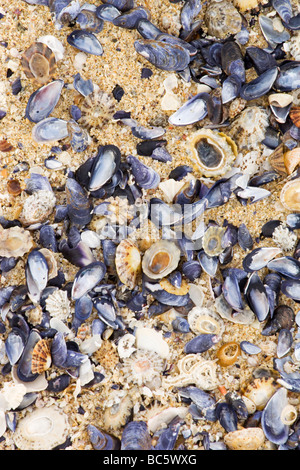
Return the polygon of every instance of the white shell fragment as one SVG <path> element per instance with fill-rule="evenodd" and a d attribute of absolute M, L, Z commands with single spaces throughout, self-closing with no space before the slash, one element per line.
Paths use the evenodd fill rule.
<path fill-rule="evenodd" d="M 50 450 L 63 443 L 67 439 L 69 428 L 67 417 L 64 413 L 54 406 L 51 407 L 37 408 L 22 419 L 18 423 L 17 429 L 13 435 L 13 438 L 16 445 L 20 450 Z"/>
<path fill-rule="evenodd" d="M 59 39 L 52 35 L 45 35 L 40 37 L 37 41 L 42 43 L 48 46 L 53 52 L 55 56 L 56 61 L 62 60 L 64 56 L 65 49 L 62 43 Z"/>
<path fill-rule="evenodd" d="M 169 358 L 169 348 L 168 343 L 164 340 L 162 336 L 162 332 L 158 332 L 154 329 L 145 327 L 141 327 L 136 330 L 136 347 L 139 349 L 143 349 L 157 353 L 160 357 L 165 358 Z"/>

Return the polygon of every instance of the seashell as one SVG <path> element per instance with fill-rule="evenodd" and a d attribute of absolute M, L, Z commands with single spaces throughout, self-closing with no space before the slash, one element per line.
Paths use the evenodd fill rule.
<path fill-rule="evenodd" d="M 160 182 L 160 177 L 158 173 L 154 170 L 148 166 L 144 164 L 136 157 L 130 155 L 125 159 L 130 164 L 132 173 L 134 177 L 136 184 L 142 188 L 147 189 L 156 189 Z"/>
<path fill-rule="evenodd" d="M 191 98 L 186 102 L 173 114 L 169 118 L 169 123 L 176 126 L 181 126 L 190 125 L 198 122 L 203 119 L 207 116 L 207 103 L 210 97 L 208 93 L 199 93 Z"/>
<path fill-rule="evenodd" d="M 63 59 L 64 55 L 65 49 L 62 43 L 59 39 L 52 35 L 45 35 L 40 37 L 39 37 L 37 42 L 42 43 L 49 47 L 55 55 L 56 62 Z"/>
<path fill-rule="evenodd" d="M 134 29 L 136 28 L 139 21 L 143 19 L 149 20 L 150 18 L 150 12 L 147 8 L 139 6 L 134 8 L 133 8 L 126 12 L 118 16 L 112 21 L 114 25 L 120 27 L 128 29 Z"/>
<path fill-rule="evenodd" d="M 44 290 L 47 285 L 49 268 L 45 257 L 40 251 L 35 249 L 29 253 L 26 264 L 25 269 L 26 279 L 26 283 L 28 291 L 28 295 L 33 303 L 38 303 L 40 299 L 42 291 Z"/>
<path fill-rule="evenodd" d="M 235 271 L 230 270 L 230 271 L 225 277 L 224 281 L 222 285 L 222 292 L 226 301 L 234 310 L 241 311 L 244 309 L 244 303 L 242 298 L 239 284 L 239 280 L 237 276 Z"/>
<path fill-rule="evenodd" d="M 195 132 L 189 144 L 192 160 L 195 164 L 197 169 L 205 176 L 217 176 L 225 174 L 230 168 L 237 155 L 237 147 L 231 138 L 222 133 L 208 129 L 202 129 L 196 132 Z"/>
<path fill-rule="evenodd" d="M 52 360 L 51 355 L 49 343 L 48 339 L 42 339 L 36 343 L 32 351 L 31 370 L 33 374 L 41 374 L 50 368 Z"/>
<path fill-rule="evenodd" d="M 67 122 L 67 127 L 69 132 L 70 138 L 70 142 L 72 149 L 76 152 L 82 152 L 86 150 L 89 145 L 91 141 L 91 139 L 87 130 L 80 127 L 75 120 L 71 119 Z"/>
<path fill-rule="evenodd" d="M 257 427 L 250 427 L 248 428 L 241 429 L 227 433 L 224 437 L 224 442 L 230 450 L 239 450 L 237 451 L 246 450 L 248 451 L 253 450 L 259 450 L 263 446 L 265 439 L 264 433 L 261 428 Z"/>
<path fill-rule="evenodd" d="M 35 42 L 25 51 L 22 57 L 21 62 L 22 66 L 27 77 L 36 80 L 38 83 L 43 84 L 49 82 L 55 71 L 56 65 L 56 60 L 55 55 L 51 49 L 46 45 L 40 42 Z"/>
<path fill-rule="evenodd" d="M 75 179 L 71 178 L 67 178 L 66 185 L 65 185 L 67 204 L 68 212 L 68 216 L 71 222 L 81 227 L 87 225 L 91 221 L 92 217 L 92 209 L 93 207 L 91 202 L 86 191 L 80 185 Z"/>
<path fill-rule="evenodd" d="M 40 222 L 44 222 L 50 215 L 55 207 L 56 199 L 55 194 L 51 191 L 44 190 L 40 190 L 35 192 L 25 200 L 19 219 L 22 224 L 26 226 Z"/>
<path fill-rule="evenodd" d="M 106 272 L 106 268 L 104 263 L 96 261 L 96 262 L 91 263 L 86 266 L 82 268 L 76 273 L 73 284 L 71 296 L 73 300 L 77 300 L 84 295 L 89 291 L 95 287 L 103 278 Z"/>
<path fill-rule="evenodd" d="M 262 33 L 266 40 L 269 44 L 272 49 L 276 49 L 277 45 L 289 40 L 290 38 L 290 34 L 283 27 L 281 31 L 276 28 L 273 19 L 261 14 L 259 17 L 259 23 Z"/>
<path fill-rule="evenodd" d="M 216 344 L 221 339 L 220 336 L 214 334 L 210 334 L 204 333 L 206 334 L 200 334 L 189 341 L 184 345 L 184 352 L 187 354 L 202 353 L 208 350 Z"/>
<path fill-rule="evenodd" d="M 32 328 L 28 337 L 21 357 L 16 367 L 17 376 L 20 381 L 24 383 L 33 382 L 37 378 L 38 374 L 32 372 L 32 355 L 35 345 L 42 339 L 38 331 Z"/>
<path fill-rule="evenodd" d="M 300 280 L 300 261 L 299 261 L 294 258 L 289 256 L 284 256 L 286 257 L 277 258 L 268 262 L 267 266 L 269 269 L 278 273 L 285 277 L 292 278 L 290 279 Z"/>
<path fill-rule="evenodd" d="M 300 127 L 300 106 L 292 106 L 292 109 L 291 107 L 289 115 L 294 125 L 297 125 L 295 126 Z"/>
<path fill-rule="evenodd" d="M 267 403 L 277 390 L 278 390 L 279 386 L 276 382 L 273 377 L 263 377 L 261 378 L 256 378 L 246 386 L 243 392 L 243 396 L 251 400 L 256 406 L 256 410 L 263 410 Z"/>
<path fill-rule="evenodd" d="M 248 304 L 250 308 L 255 314 L 260 322 L 265 320 L 269 312 L 270 308 L 269 301 L 265 287 L 257 273 L 258 272 L 253 272 L 249 278 L 244 290 L 244 295 Z"/>
<path fill-rule="evenodd" d="M 19 331 L 15 329 L 15 331 L 12 330 L 8 335 L 6 340 L 5 343 L 5 351 L 9 361 L 11 365 L 13 365 L 17 363 L 21 356 L 24 350 L 24 339 L 22 335 Z"/>
<path fill-rule="evenodd" d="M 169 355 L 169 347 L 167 342 L 163 338 L 161 332 L 158 332 L 152 328 L 142 327 L 137 328 L 135 335 L 136 337 L 136 346 L 138 350 L 146 350 L 155 353 L 164 359 L 167 359 Z"/>
<path fill-rule="evenodd" d="M 228 103 L 238 97 L 239 97 L 240 93 L 241 86 L 241 82 L 240 78 L 236 75 L 231 75 L 225 79 L 222 85 L 222 93 L 221 95 L 222 99 L 222 103 L 224 104 Z"/>
<path fill-rule="evenodd" d="M 113 117 L 115 110 L 115 101 L 112 94 L 104 92 L 104 91 L 97 89 L 87 95 L 84 100 L 80 108 L 81 110 L 81 117 L 79 121 L 79 124 L 89 129 L 93 128 L 98 128 L 107 123 Z"/>
<path fill-rule="evenodd" d="M 277 357 L 281 358 L 282 357 L 289 353 L 293 343 L 293 337 L 289 329 L 283 329 L 280 329 L 278 336 L 277 351 Z"/>
<path fill-rule="evenodd" d="M 225 402 L 219 402 L 216 406 L 216 415 L 222 427 L 229 433 L 229 432 L 233 432 L 237 430 L 237 420 L 238 422 L 237 414 L 234 408 L 229 404 Z"/>
<path fill-rule="evenodd" d="M 159 36 L 158 35 L 162 33 L 162 31 L 150 21 L 146 19 L 140 19 L 137 24 L 136 28 L 140 35 L 145 39 L 155 39 Z"/>
<path fill-rule="evenodd" d="M 64 290 L 59 289 L 55 289 L 53 292 L 48 295 L 45 301 L 45 308 L 52 318 L 53 317 L 65 321 L 69 316 L 71 311 L 70 306 L 70 302 L 68 298 L 68 292 Z"/>
<path fill-rule="evenodd" d="M 263 268 L 274 258 L 281 253 L 281 249 L 276 247 L 263 247 L 259 248 L 256 248 L 246 255 L 243 261 L 243 269 L 248 272 L 258 271 Z"/>
<path fill-rule="evenodd" d="M 288 175 L 290 175 L 293 173 L 300 163 L 300 147 L 297 147 L 293 149 L 288 151 L 283 154 L 284 164 Z"/>
<path fill-rule="evenodd" d="M 204 20 L 207 27 L 208 33 L 210 35 L 217 38 L 224 39 L 230 35 L 234 35 L 241 31 L 242 25 L 242 20 L 241 16 L 236 8 L 232 4 L 223 0 L 220 2 L 212 2 L 208 7 L 206 11 Z"/>
<path fill-rule="evenodd" d="M 107 3 L 112 5 L 119 10 L 123 12 L 130 10 L 134 7 L 134 0 L 103 0 L 103 3 L 107 4 Z"/>
<path fill-rule="evenodd" d="M 228 76 L 236 76 L 242 81 L 240 82 L 245 82 L 245 68 L 242 53 L 240 48 L 238 44 L 234 41 L 229 41 L 224 43 L 221 50 L 221 60 L 222 68 Z"/>
<path fill-rule="evenodd" d="M 101 18 L 99 18 L 96 14 L 96 6 L 91 6 L 86 4 L 81 7 L 80 12 L 76 17 L 76 21 L 79 25 L 81 29 L 92 32 L 96 34 L 97 34 L 103 29 L 104 23 Z"/>
<path fill-rule="evenodd" d="M 186 295 L 189 291 L 189 285 L 186 281 L 181 279 L 180 285 L 177 285 L 171 282 L 170 277 L 168 278 L 170 279 L 163 278 L 160 282 L 161 287 L 167 292 L 171 294 L 178 295 Z M 181 274 L 177 272 L 176 274 Z"/>
<path fill-rule="evenodd" d="M 251 60 L 258 75 L 277 65 L 277 63 L 274 57 L 270 53 L 265 50 L 258 47 L 252 46 L 246 49 L 247 56 L 250 57 Z"/>
<path fill-rule="evenodd" d="M 56 278 L 56 277 L 58 274 L 57 262 L 55 257 L 52 251 L 45 248 L 42 248 L 39 250 L 45 258 L 47 263 L 48 269 L 48 280 Z"/>
<path fill-rule="evenodd" d="M 274 151 L 268 158 L 269 162 L 272 167 L 279 175 L 286 176 L 287 174 L 287 169 L 285 163 L 284 156 L 286 152 L 285 151 L 285 147 L 283 143 L 280 144 L 280 145 L 276 147 Z"/>
<path fill-rule="evenodd" d="M 100 56 L 104 53 L 103 48 L 101 44 L 97 38 L 92 32 L 84 30 L 73 30 L 67 37 L 67 41 L 70 45 L 83 52 L 94 55 Z"/>
<path fill-rule="evenodd" d="M 130 355 L 130 357 L 123 359 L 123 363 L 122 372 L 124 375 L 124 380 L 129 383 L 134 383 L 140 386 L 152 381 L 156 377 L 162 373 L 164 361 L 159 355 L 154 352 L 140 349 Z"/>
<path fill-rule="evenodd" d="M 279 72 L 277 78 L 274 83 L 274 88 L 281 92 L 288 92 L 299 88 L 299 79 L 300 63 L 296 61 L 289 61 L 279 66 Z"/>
<path fill-rule="evenodd" d="M 13 435 L 13 439 L 17 447 L 21 450 L 50 450 L 62 444 L 66 441 L 69 431 L 69 427 L 67 417 L 64 413 L 55 406 L 49 406 L 51 407 L 37 408 L 29 413 L 23 418 L 19 420 L 15 433 Z"/>
<path fill-rule="evenodd" d="M 176 416 L 168 426 L 160 435 L 158 439 L 157 443 L 155 447 L 156 450 L 174 450 L 175 445 L 178 437 L 179 431 L 184 422 L 179 416 Z"/>
<path fill-rule="evenodd" d="M 287 209 L 291 211 L 299 211 L 300 209 L 300 178 L 295 179 L 287 182 L 283 187 L 280 194 L 280 200 L 283 206 Z"/>
<path fill-rule="evenodd" d="M 264 109 L 257 106 L 250 106 L 245 108 L 233 122 L 230 127 L 229 133 L 232 138 L 236 143 L 239 150 L 256 148 L 259 142 L 260 142 L 264 139 L 267 127 L 269 126 L 268 115 Z"/>
<path fill-rule="evenodd" d="M 283 409 L 280 416 L 280 421 L 281 419 L 282 423 L 288 426 L 291 426 L 296 420 L 298 416 L 298 414 L 297 410 L 293 405 L 287 404 Z"/>
<path fill-rule="evenodd" d="M 173 44 L 153 39 L 143 39 L 134 41 L 134 46 L 137 53 L 141 55 L 157 68 L 168 71 L 175 71 L 173 72 L 184 70 L 189 64 L 191 59 L 188 50 L 177 44 Z"/>
<path fill-rule="evenodd" d="M 56 233 L 54 229 L 51 225 L 44 225 L 40 228 L 39 235 L 39 241 L 42 247 L 52 251 L 53 252 L 57 252 L 57 246 Z"/>
<path fill-rule="evenodd" d="M 138 248 L 131 240 L 125 239 L 120 242 L 116 249 L 115 260 L 115 264 L 118 276 L 121 282 L 126 285 L 129 289 L 133 289 L 136 285 L 137 277 L 141 269 L 141 257 L 140 252 Z"/>
<path fill-rule="evenodd" d="M 8 193 L 15 197 L 21 194 L 22 193 L 22 189 L 20 183 L 17 179 L 10 179 L 7 183 L 7 189 Z"/>
<path fill-rule="evenodd" d="M 119 167 L 121 159 L 121 154 L 119 148 L 113 145 L 106 145 L 98 148 L 98 152 L 92 164 L 91 171 L 90 170 L 91 176 L 88 185 L 88 191 L 96 191 L 104 186 L 112 177 L 115 173 Z"/>
<path fill-rule="evenodd" d="M 0 140 L 0 152 L 10 152 L 14 150 L 16 148 L 5 139 L 2 140 Z"/>
<path fill-rule="evenodd" d="M 17 258 L 22 257 L 26 253 L 30 251 L 33 246 L 33 240 L 29 231 L 26 230 L 17 226 L 5 229 L 0 228 L 1 243 L 0 248 L 0 256 L 6 258 L 12 257 Z"/>
<path fill-rule="evenodd" d="M 289 22 L 293 15 L 292 7 L 290 1 L 288 0 L 283 0 L 285 1 L 279 0 L 272 0 L 272 5 L 273 7 L 277 12 L 283 21 L 289 23 Z"/>
<path fill-rule="evenodd" d="M 150 434 L 146 423 L 142 421 L 130 421 L 125 427 L 122 434 L 121 439 L 121 450 L 150 450 L 152 442 Z"/>
<path fill-rule="evenodd" d="M 218 363 L 223 367 L 227 367 L 234 364 L 237 360 L 241 353 L 241 350 L 239 344 L 233 341 L 234 342 L 229 342 L 222 345 L 216 354 L 218 359 Z"/>
<path fill-rule="evenodd" d="M 223 227 L 211 226 L 206 230 L 202 239 L 202 245 L 203 249 L 207 255 L 212 257 L 217 256 L 222 253 L 224 249 L 222 245 L 222 238 L 226 230 L 227 229 Z"/>
<path fill-rule="evenodd" d="M 277 445 L 284 444 L 287 440 L 289 433 L 289 426 L 285 424 L 281 421 L 281 413 L 288 403 L 287 398 L 287 390 L 282 387 L 274 393 L 274 394 L 270 399 L 263 410 L 261 420 L 262 428 L 265 435 L 267 439 Z"/>
<path fill-rule="evenodd" d="M 224 333 L 225 326 L 223 321 L 218 314 L 211 310 L 207 308 L 203 307 L 197 307 L 197 306 L 190 310 L 187 317 L 191 330 L 196 334 L 214 334 L 220 336 Z"/>
<path fill-rule="evenodd" d="M 160 279 L 166 276 L 176 269 L 178 265 L 180 258 L 180 251 L 174 242 L 166 240 L 160 240 L 152 245 L 145 253 L 143 257 L 142 264 L 142 270 L 149 278 L 154 279 Z"/>
<path fill-rule="evenodd" d="M 267 94 L 271 89 L 277 77 L 278 73 L 278 67 L 274 67 L 269 69 L 261 74 L 260 76 L 253 80 L 247 83 L 242 86 L 240 94 L 241 98 L 248 101 L 256 99 L 261 97 Z"/>
<path fill-rule="evenodd" d="M 43 86 L 36 91 L 31 95 L 27 104 L 25 112 L 25 116 L 32 122 L 36 123 L 48 117 L 52 112 L 57 104 L 59 100 L 62 89 L 64 84 L 63 80 L 55 80 L 48 84 Z"/>
<path fill-rule="evenodd" d="M 277 107 L 284 108 L 290 104 L 291 104 L 293 100 L 291 95 L 284 93 L 276 93 L 268 96 L 268 98 L 269 104 Z"/>
<path fill-rule="evenodd" d="M 93 425 L 89 424 L 87 427 L 88 434 L 93 447 L 96 450 L 120 450 L 120 446 L 121 444 L 119 439 L 114 436 L 111 435 L 98 429 Z"/>
<path fill-rule="evenodd" d="M 69 136 L 69 133 L 67 124 L 69 124 L 65 120 L 52 117 L 48 117 L 40 121 L 33 127 L 32 132 L 32 136 L 34 140 L 38 143 L 46 143 L 60 140 L 64 139 Z"/>
<path fill-rule="evenodd" d="M 233 0 L 233 4 L 239 9 L 239 11 L 243 12 L 254 9 L 261 3 L 262 3 L 262 0 Z"/>
<path fill-rule="evenodd" d="M 102 4 L 96 7 L 96 16 L 100 19 L 104 21 L 107 21 L 112 23 L 114 19 L 118 17 L 121 13 L 121 11 L 112 4 Z"/>

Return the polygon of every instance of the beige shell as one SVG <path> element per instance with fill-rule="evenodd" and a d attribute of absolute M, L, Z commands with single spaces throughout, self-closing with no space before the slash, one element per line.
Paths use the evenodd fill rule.
<path fill-rule="evenodd" d="M 141 350 L 137 350 L 128 358 L 124 358 L 123 362 L 122 371 L 124 378 L 127 382 L 131 382 L 136 384 L 140 386 L 145 384 L 146 382 L 150 382 L 154 377 L 161 374 L 163 369 L 164 361 L 158 354 L 152 351 Z"/>
<path fill-rule="evenodd" d="M 153 244 L 145 253 L 143 257 L 142 264 L 142 270 L 149 278 L 154 279 L 160 279 L 166 276 L 176 269 L 178 265 L 180 258 L 180 250 L 174 242 L 166 240 L 160 240 Z"/>
<path fill-rule="evenodd" d="M 69 431 L 69 426 L 67 416 L 59 409 L 55 406 L 49 406 L 51 407 L 37 408 L 29 413 L 23 418 L 19 420 L 16 430 L 12 437 L 19 450 L 50 450 L 62 444 L 66 441 Z"/>
<path fill-rule="evenodd" d="M 186 295 L 189 291 L 190 288 L 188 283 L 186 280 L 182 280 L 181 286 L 180 287 L 176 287 L 172 285 L 172 284 L 167 278 L 163 278 L 160 282 L 160 286 L 167 292 L 171 294 L 178 295 Z"/>
<path fill-rule="evenodd" d="M 258 427 L 250 427 L 246 428 L 227 433 L 224 437 L 224 442 L 230 450 L 257 450 L 263 446 L 265 439 L 264 433 L 262 429 Z"/>
<path fill-rule="evenodd" d="M 188 322 L 192 331 L 196 334 L 215 334 L 221 336 L 223 333 L 225 328 L 224 323 L 220 316 L 216 313 L 208 308 L 202 307 L 193 307 L 188 314 Z"/>
<path fill-rule="evenodd" d="M 219 176 L 224 174 L 230 170 L 231 166 L 237 155 L 237 149 L 236 145 L 231 138 L 220 132 L 209 129 L 201 129 L 194 133 L 189 143 L 189 149 L 191 153 L 191 158 L 197 169 L 204 175 L 209 177 L 214 176 Z"/>
<path fill-rule="evenodd" d="M 237 34 L 241 30 L 242 24 L 242 18 L 240 14 L 237 9 L 229 2 L 224 0 L 220 2 L 215 2 L 213 1 L 208 3 L 208 7 L 205 14 L 205 24 L 207 27 L 209 35 L 222 39 L 224 39 L 232 34 Z"/>
<path fill-rule="evenodd" d="M 269 104 L 273 106 L 283 108 L 287 106 L 292 103 L 293 99 L 294 98 L 290 95 L 285 93 L 275 93 L 268 96 L 268 98 Z"/>
<path fill-rule="evenodd" d="M 51 355 L 49 343 L 48 339 L 42 339 L 36 343 L 32 352 L 31 370 L 33 374 L 41 374 L 50 368 L 52 360 Z"/>
<path fill-rule="evenodd" d="M 17 226 L 6 229 L 0 229 L 0 236 L 1 240 L 0 249 L 0 256 L 8 258 L 11 257 L 17 258 L 22 256 L 26 253 L 30 251 L 33 246 L 33 240 L 29 231 L 26 230 Z"/>
<path fill-rule="evenodd" d="M 48 267 L 48 279 L 52 279 L 56 277 L 58 275 L 58 271 L 57 262 L 54 255 L 52 251 L 46 248 L 41 248 L 39 251 L 42 253 L 46 260 Z"/>
<path fill-rule="evenodd" d="M 280 199 L 283 206 L 287 209 L 291 211 L 300 211 L 300 178 L 298 178 L 287 182 L 283 187 L 280 194 Z"/>
<path fill-rule="evenodd" d="M 115 101 L 113 95 L 105 92 L 101 90 L 97 89 L 85 98 L 81 106 L 81 117 L 79 121 L 78 121 L 80 125 L 89 129 L 93 128 L 98 128 L 109 121 L 112 118 L 115 111 Z"/>
<path fill-rule="evenodd" d="M 293 123 L 296 127 L 300 127 L 300 106 L 293 106 L 290 111 L 289 115 Z"/>
<path fill-rule="evenodd" d="M 255 403 L 257 410 L 263 410 L 268 400 L 272 397 L 279 387 L 274 378 L 270 377 L 259 378 L 255 379 L 247 385 L 244 391 L 243 390 L 243 395 L 248 398 Z"/>
<path fill-rule="evenodd" d="M 299 165 L 300 163 L 300 147 L 297 147 L 284 153 L 283 158 L 284 158 L 284 162 L 287 172 L 288 176 L 289 174 L 290 176 Z"/>
<path fill-rule="evenodd" d="M 207 255 L 212 257 L 220 255 L 224 250 L 222 246 L 222 238 L 227 228 L 223 227 L 211 226 L 205 231 L 202 241 L 202 246 L 204 250 Z"/>
<path fill-rule="evenodd" d="M 56 197 L 52 191 L 42 190 L 38 190 L 28 197 L 25 201 L 23 205 L 22 211 L 19 217 L 19 219 L 23 225 L 28 226 L 39 222 L 43 222 L 49 217 L 53 210 L 55 206 L 56 201 Z"/>
<path fill-rule="evenodd" d="M 285 165 L 284 157 L 285 151 L 285 147 L 283 143 L 282 143 L 269 155 L 268 160 L 273 169 L 280 175 L 283 176 L 287 176 L 287 169 Z"/>
<path fill-rule="evenodd" d="M 55 55 L 51 49 L 47 45 L 40 42 L 35 42 L 25 51 L 22 57 L 21 62 L 24 71 L 27 77 L 36 80 L 40 84 L 44 84 L 48 82 L 54 74 L 56 66 L 56 62 Z"/>
<path fill-rule="evenodd" d="M 237 144 L 239 151 L 246 149 L 256 149 L 265 137 L 265 133 L 269 123 L 268 115 L 265 109 L 258 106 L 248 106 L 239 114 L 230 126 L 229 134 Z"/>
<path fill-rule="evenodd" d="M 283 409 L 281 413 L 280 418 L 283 424 L 290 426 L 291 425 L 295 422 L 298 416 L 297 408 L 290 404 L 287 404 Z"/>
<path fill-rule="evenodd" d="M 132 289 L 135 287 L 138 275 L 140 271 L 141 267 L 141 257 L 140 252 L 137 246 L 130 239 L 126 239 L 121 241 L 117 247 L 116 252 L 115 259 L 115 263 L 118 276 L 121 282 L 129 288 Z"/>

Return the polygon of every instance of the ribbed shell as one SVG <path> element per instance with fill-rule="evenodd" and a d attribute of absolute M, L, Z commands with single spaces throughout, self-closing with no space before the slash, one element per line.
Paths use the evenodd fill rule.
<path fill-rule="evenodd" d="M 48 340 L 44 339 L 41 339 L 35 346 L 32 353 L 32 360 L 31 369 L 33 374 L 37 374 L 36 373 L 40 374 L 49 369 L 51 365 L 51 354 Z"/>
<path fill-rule="evenodd" d="M 141 267 L 141 256 L 139 250 L 135 244 L 130 240 L 126 239 L 121 241 L 116 250 L 115 262 L 117 273 L 121 282 L 127 286 L 128 288 L 133 289 L 136 284 L 137 276 L 140 271 Z"/>
<path fill-rule="evenodd" d="M 53 52 L 47 45 L 39 42 L 35 42 L 25 51 L 22 57 L 21 62 L 23 68 L 25 73 L 28 78 L 36 80 L 38 83 L 43 84 L 47 83 L 51 78 L 55 72 L 56 64 L 55 54 Z"/>

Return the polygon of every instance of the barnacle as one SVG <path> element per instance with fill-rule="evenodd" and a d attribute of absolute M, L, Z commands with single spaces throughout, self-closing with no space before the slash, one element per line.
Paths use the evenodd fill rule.
<path fill-rule="evenodd" d="M 46 309 L 52 317 L 55 317 L 62 320 L 66 320 L 70 314 L 71 311 L 70 306 L 70 302 L 68 298 L 68 294 L 67 291 L 57 289 L 51 294 L 47 297 L 45 302 L 46 306 Z"/>
<path fill-rule="evenodd" d="M 237 145 L 239 150 L 248 149 L 256 149 L 260 143 L 265 137 L 266 128 L 267 128 L 269 124 L 268 115 L 266 111 L 262 108 L 257 106 L 247 106 L 233 122 L 230 127 L 229 134 L 235 141 Z"/>
<path fill-rule="evenodd" d="M 38 190 L 26 199 L 23 205 L 22 211 L 19 218 L 22 224 L 27 226 L 38 222 L 42 222 L 46 220 L 50 215 L 55 207 L 56 199 L 55 195 L 52 191 L 42 190 Z"/>
<path fill-rule="evenodd" d="M 241 30 L 242 24 L 242 19 L 240 14 L 236 8 L 229 2 L 223 0 L 220 2 L 211 2 L 208 6 L 205 16 L 205 23 L 207 27 L 209 35 L 214 36 L 218 38 L 224 39 L 231 34 L 236 34 Z"/>
<path fill-rule="evenodd" d="M 263 446 L 265 440 L 265 436 L 262 429 L 258 427 L 248 427 L 250 428 L 239 429 L 241 430 L 232 431 L 228 433 L 224 436 L 224 442 L 230 450 L 257 450 Z"/>
<path fill-rule="evenodd" d="M 285 225 L 281 224 L 279 226 L 275 228 L 273 233 L 272 236 L 273 241 L 284 251 L 289 251 L 293 249 L 294 248 L 297 241 L 297 235 L 287 227 Z"/>
<path fill-rule="evenodd" d="M 203 307 L 194 307 L 188 314 L 188 322 L 192 331 L 196 334 L 215 334 L 221 336 L 223 333 L 225 328 L 224 323 L 220 316 L 216 313 L 210 309 Z"/>
<path fill-rule="evenodd" d="M 235 142 L 228 136 L 221 132 L 215 131 L 208 129 L 201 129 L 194 133 L 189 143 L 189 150 L 191 154 L 191 158 L 197 169 L 205 176 L 219 176 L 225 174 L 230 168 L 237 155 L 237 148 Z"/>
<path fill-rule="evenodd" d="M 17 226 L 12 227 L 7 229 L 3 229 L 0 225 L 0 235 L 1 239 L 0 250 L 0 256 L 8 258 L 11 257 L 17 258 L 22 256 L 29 251 L 33 246 L 33 240 L 29 231 L 26 230 Z"/>
<path fill-rule="evenodd" d="M 127 394 L 120 398 L 115 396 L 113 405 L 108 407 L 104 410 L 103 417 L 105 427 L 112 429 L 117 429 L 121 426 L 124 426 L 128 417 L 130 414 L 133 406 L 133 402 L 130 396 Z"/>
<path fill-rule="evenodd" d="M 99 89 L 95 90 L 85 98 L 81 107 L 81 117 L 79 121 L 79 124 L 89 129 L 94 128 L 101 128 L 105 124 L 112 118 L 115 111 L 115 102 L 112 94 L 107 93 Z"/>
<path fill-rule="evenodd" d="M 132 382 L 140 386 L 146 383 L 151 381 L 155 376 L 160 375 L 163 370 L 164 361 L 158 354 L 152 351 L 148 351 L 139 349 L 135 352 L 128 358 L 124 358 L 123 362 L 122 371 L 124 378 L 127 382 Z"/>

